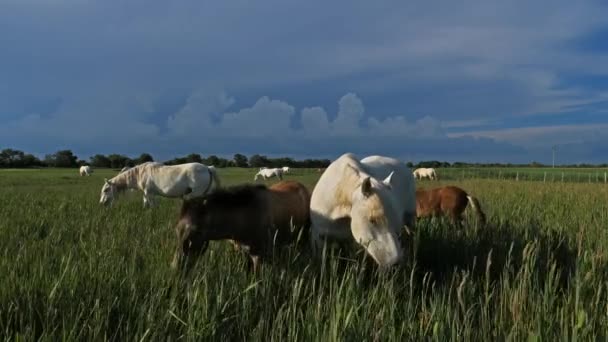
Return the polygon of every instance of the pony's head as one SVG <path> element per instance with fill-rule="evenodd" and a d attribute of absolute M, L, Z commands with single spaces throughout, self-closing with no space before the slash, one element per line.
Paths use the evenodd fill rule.
<path fill-rule="evenodd" d="M 104 185 L 102 186 L 100 200 L 100 204 L 107 206 L 111 204 L 116 196 L 118 191 L 117 187 L 111 180 L 105 179 L 104 180 Z"/>
<path fill-rule="evenodd" d="M 402 229 L 401 216 L 394 204 L 391 181 L 393 172 L 387 178 L 382 181 L 366 176 L 361 183 L 352 194 L 351 221 L 351 231 L 355 240 L 364 247 L 367 253 L 382 267 L 389 267 L 401 261 L 403 254 L 399 237 Z"/>

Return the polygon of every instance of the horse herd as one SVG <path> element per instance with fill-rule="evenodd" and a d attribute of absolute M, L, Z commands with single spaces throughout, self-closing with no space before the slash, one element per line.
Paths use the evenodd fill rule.
<path fill-rule="evenodd" d="M 389 268 L 404 261 L 404 251 L 408 234 L 414 231 L 417 218 L 432 216 L 448 216 L 456 225 L 462 225 L 462 213 L 470 202 L 481 224 L 485 224 L 485 217 L 478 200 L 460 188 L 449 186 L 428 190 L 416 189 L 415 180 L 419 176 L 398 159 L 374 155 L 359 160 L 353 153 L 347 153 L 334 160 L 323 172 L 311 193 L 301 182 L 281 180 L 289 168 L 260 169 L 254 178 L 278 177 L 280 181 L 269 187 L 262 184 L 246 184 L 222 187 L 215 167 L 192 163 L 169 166 L 154 162 L 148 162 L 123 170 L 113 178 L 104 180 L 99 203 L 109 207 L 120 193 L 128 189 L 137 189 L 143 192 L 144 207 L 155 206 L 154 196 L 183 198 L 181 209 L 175 228 L 177 243 L 171 266 L 187 275 L 197 260 L 206 250 L 211 240 L 230 240 L 236 249 L 244 250 L 249 256 L 249 265 L 255 272 L 263 260 L 270 256 L 273 247 L 288 245 L 300 240 L 311 247 L 313 255 L 318 255 L 325 242 L 354 242 L 362 247 L 380 268 Z M 437 179 L 434 169 L 431 179 Z"/>

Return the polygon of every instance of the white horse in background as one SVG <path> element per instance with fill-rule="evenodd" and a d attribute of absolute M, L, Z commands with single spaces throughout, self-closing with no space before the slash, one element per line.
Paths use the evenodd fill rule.
<path fill-rule="evenodd" d="M 265 180 L 269 178 L 276 177 L 280 180 L 284 179 L 283 178 L 283 170 L 280 168 L 272 168 L 274 169 L 263 168 L 258 171 L 254 177 L 254 181 L 257 181 L 260 176 Z"/>
<path fill-rule="evenodd" d="M 80 167 L 79 172 L 80 176 L 90 176 L 93 171 L 91 167 L 87 165 L 85 165 Z"/>
<path fill-rule="evenodd" d="M 127 189 L 138 189 L 142 191 L 144 207 L 150 207 L 156 205 L 153 199 L 155 195 L 172 198 L 180 197 L 184 199 L 189 199 L 202 196 L 221 186 L 220 180 L 214 167 L 196 163 L 191 163 L 169 166 L 156 162 L 146 162 L 121 173 L 109 180 L 105 179 L 105 183 L 101 190 L 100 204 L 107 205 L 111 204 L 117 195 Z"/>
<path fill-rule="evenodd" d="M 290 172 L 290 167 L 285 166 L 283 167 L 282 168 L 283 173 L 285 173 L 285 174 Z"/>
<path fill-rule="evenodd" d="M 410 230 L 414 228 L 416 214 L 415 183 L 410 169 L 403 163 L 395 159 L 379 156 L 371 156 L 360 161 L 351 153 L 346 153 L 333 162 L 321 176 L 314 189 L 311 198 L 311 240 L 313 253 L 317 254 L 321 244 L 326 238 L 339 240 L 354 241 L 361 245 L 380 267 L 389 267 L 401 261 L 403 257 L 403 250 L 400 239 L 405 224 Z"/>
<path fill-rule="evenodd" d="M 419 168 L 415 170 L 413 174 L 416 179 L 422 179 L 427 178 L 431 180 L 438 180 L 438 178 L 436 172 L 434 168 Z"/>

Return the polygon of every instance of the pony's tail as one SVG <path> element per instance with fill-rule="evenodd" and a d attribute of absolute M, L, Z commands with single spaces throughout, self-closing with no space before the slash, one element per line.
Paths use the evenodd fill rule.
<path fill-rule="evenodd" d="M 486 225 L 486 217 L 484 213 L 481 208 L 481 206 L 479 202 L 475 197 L 467 195 L 468 202 L 470 203 L 478 218 L 478 222 L 482 225 Z"/>
<path fill-rule="evenodd" d="M 215 182 L 216 189 L 221 187 L 221 181 L 217 172 L 216 168 L 214 166 L 210 166 L 208 167 L 212 177 L 214 184 Z"/>

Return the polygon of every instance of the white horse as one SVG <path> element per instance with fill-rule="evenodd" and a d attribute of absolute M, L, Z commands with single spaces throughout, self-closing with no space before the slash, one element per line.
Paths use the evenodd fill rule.
<path fill-rule="evenodd" d="M 136 166 L 126 171 L 121 173 L 109 180 L 105 179 L 105 183 L 102 188 L 101 193 L 100 204 L 107 205 L 111 204 L 116 196 L 121 192 L 127 189 L 140 189 L 143 193 L 143 199 L 144 207 L 150 207 L 155 205 L 153 198 L 156 195 L 172 198 L 180 197 L 184 199 L 189 199 L 202 196 L 221 186 L 220 181 L 216 169 L 212 166 L 208 166 L 198 163 L 189 163 L 171 166 L 167 166 L 157 162 L 148 162 Z"/>
<path fill-rule="evenodd" d="M 380 267 L 388 267 L 402 261 L 403 253 L 400 239 L 404 224 L 410 229 L 414 228 L 416 211 L 415 192 L 415 182 L 409 168 L 403 163 L 395 159 L 379 156 L 371 156 L 359 161 L 352 153 L 346 153 L 333 162 L 320 177 L 311 195 L 311 241 L 314 253 L 317 254 L 321 243 L 327 238 L 339 240 L 354 241 L 361 245 Z"/>
<path fill-rule="evenodd" d="M 87 165 L 85 165 L 80 167 L 79 172 L 80 176 L 90 176 L 93 171 L 91 167 Z"/>
<path fill-rule="evenodd" d="M 132 167 L 126 166 L 122 168 L 119 173 L 125 172 L 126 171 L 130 169 Z"/>
<path fill-rule="evenodd" d="M 284 173 L 288 173 L 290 172 L 290 168 L 286 166 L 282 167 L 283 174 Z"/>
<path fill-rule="evenodd" d="M 254 177 L 254 181 L 257 181 L 259 176 L 261 176 L 265 181 L 269 178 L 276 177 L 280 180 L 284 179 L 283 178 L 283 170 L 280 168 L 272 168 L 274 169 L 263 168 L 258 171 Z"/>
<path fill-rule="evenodd" d="M 437 180 L 438 178 L 436 172 L 434 168 L 417 168 L 413 173 L 414 177 L 417 179 L 421 179 L 428 178 L 431 180 Z"/>

